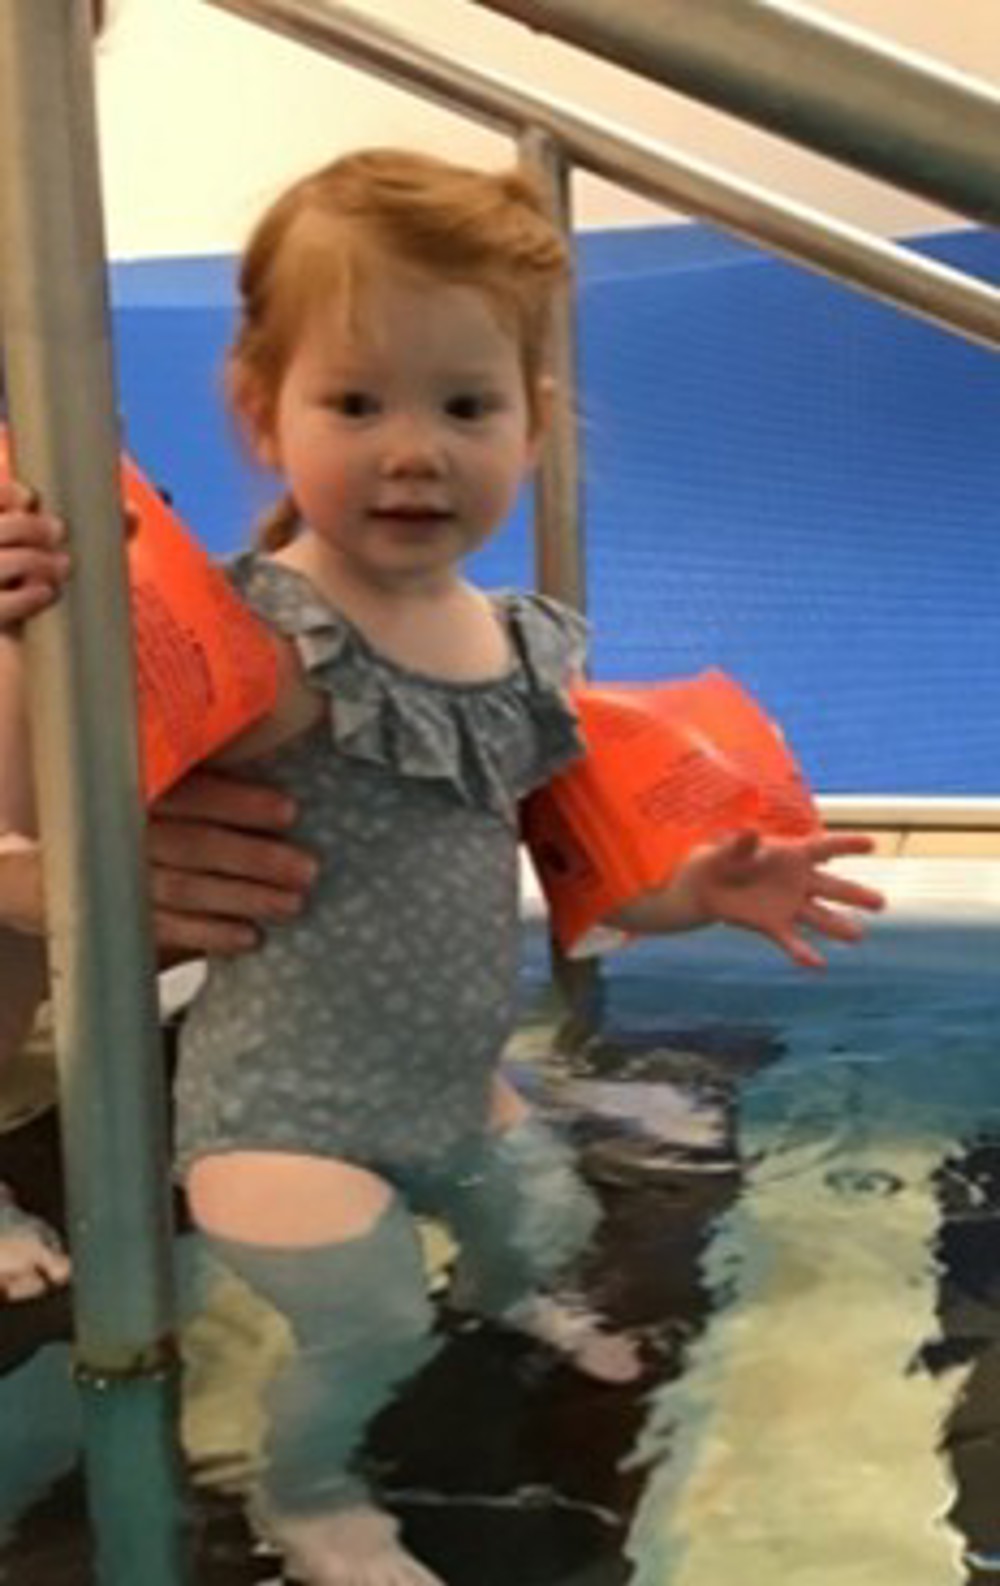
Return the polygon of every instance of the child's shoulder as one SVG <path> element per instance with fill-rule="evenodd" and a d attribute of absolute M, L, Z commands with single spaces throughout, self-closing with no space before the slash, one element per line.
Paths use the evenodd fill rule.
<path fill-rule="evenodd" d="M 533 592 L 503 590 L 492 597 L 520 645 L 543 671 L 555 667 L 561 676 L 580 672 L 584 666 L 589 636 L 589 626 L 585 619 L 573 608 L 549 596 Z"/>
<path fill-rule="evenodd" d="M 337 621 L 337 615 L 323 600 L 311 582 L 301 573 L 261 550 L 249 549 L 238 553 L 224 562 L 224 571 L 238 593 L 248 605 L 282 632 L 291 635 L 307 632 L 319 625 L 327 626 Z"/>

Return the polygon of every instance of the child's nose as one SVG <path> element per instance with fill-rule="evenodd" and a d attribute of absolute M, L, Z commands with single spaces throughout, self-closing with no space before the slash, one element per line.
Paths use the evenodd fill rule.
<path fill-rule="evenodd" d="M 400 417 L 386 436 L 382 462 L 383 472 L 388 476 L 410 475 L 431 476 L 441 473 L 444 468 L 444 456 L 437 428 L 432 422 L 415 417 Z"/>

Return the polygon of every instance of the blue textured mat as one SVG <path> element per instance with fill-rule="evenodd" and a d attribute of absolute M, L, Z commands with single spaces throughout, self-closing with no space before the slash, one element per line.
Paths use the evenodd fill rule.
<path fill-rule="evenodd" d="M 753 689 L 785 726 L 815 785 L 825 792 L 1000 795 L 1000 387 L 1000 364 L 993 355 L 695 226 L 598 233 L 580 240 L 582 409 L 587 445 L 586 512 L 596 674 L 608 678 L 666 677 L 720 664 Z M 172 260 L 117 267 L 114 275 L 122 394 L 130 445 L 210 545 L 221 552 L 240 545 L 270 489 L 249 469 L 222 408 L 219 370 L 231 323 L 231 261 Z M 507 534 L 476 561 L 475 572 L 488 584 L 530 583 L 532 560 L 523 510 Z M 927 240 L 925 250 L 990 279 L 1000 280 L 1000 235 L 966 230 Z"/>

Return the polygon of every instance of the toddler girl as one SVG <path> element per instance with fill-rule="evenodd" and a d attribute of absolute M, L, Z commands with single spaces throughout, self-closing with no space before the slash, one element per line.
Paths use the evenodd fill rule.
<path fill-rule="evenodd" d="M 237 559 L 231 574 L 247 602 L 288 641 L 292 675 L 276 715 L 242 742 L 237 755 L 299 802 L 301 837 L 320 859 L 321 874 L 303 915 L 271 930 L 256 954 L 214 963 L 184 1028 L 178 1091 L 179 1157 L 193 1216 L 217 1256 L 288 1319 L 297 1350 L 269 1386 L 269 1434 L 256 1507 L 296 1575 L 318 1586 L 428 1586 L 436 1579 L 406 1551 L 357 1470 L 358 1448 L 374 1415 L 433 1352 L 433 1325 L 414 1217 L 429 1214 L 448 1223 L 460 1248 L 453 1289 L 461 1305 L 548 1337 L 587 1372 L 618 1381 L 638 1369 L 631 1347 L 561 1300 L 561 1279 L 594 1230 L 598 1213 L 564 1146 L 530 1115 L 497 1066 L 514 1019 L 518 953 L 518 802 L 582 752 L 568 688 L 584 667 L 584 625 L 573 612 L 537 595 L 484 593 L 464 579 L 461 562 L 500 528 L 538 456 L 551 395 L 544 354 L 553 296 L 567 278 L 566 250 L 522 175 L 487 173 L 388 149 L 347 156 L 293 185 L 264 215 L 247 246 L 240 277 L 241 317 L 229 364 L 229 395 L 258 458 L 281 477 L 287 492 L 259 547 Z M 860 932 L 839 904 L 876 908 L 877 896 L 824 871 L 827 859 L 866 850 L 863 838 L 764 842 L 744 834 L 695 854 L 671 884 L 638 900 L 610 922 L 630 930 L 671 931 L 722 920 L 766 933 L 802 964 L 820 961 L 801 926 L 848 941 Z"/>

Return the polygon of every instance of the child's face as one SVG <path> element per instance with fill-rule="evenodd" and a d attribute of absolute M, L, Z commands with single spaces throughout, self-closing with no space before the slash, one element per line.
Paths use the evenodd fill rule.
<path fill-rule="evenodd" d="M 359 315 L 367 328 L 350 331 L 335 308 L 310 318 L 285 372 L 273 418 L 260 446 L 265 460 L 282 472 L 309 530 L 362 575 L 395 583 L 423 583 L 448 573 L 503 522 L 534 459 L 536 442 L 517 342 L 497 318 L 487 297 L 475 289 L 388 273 L 365 288 Z"/>

